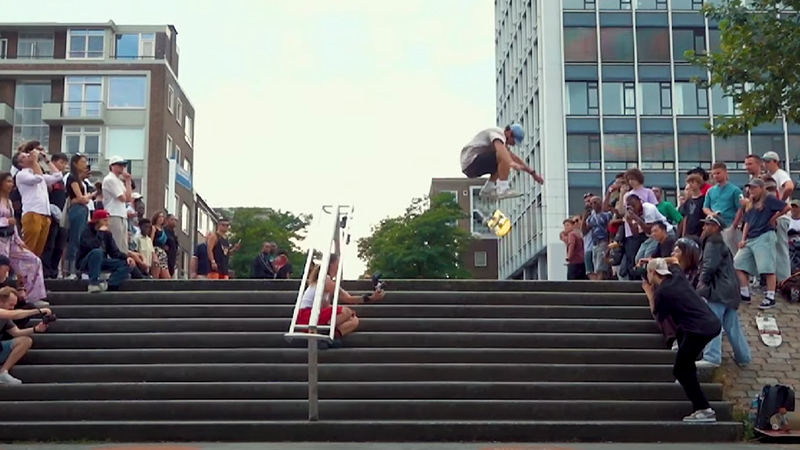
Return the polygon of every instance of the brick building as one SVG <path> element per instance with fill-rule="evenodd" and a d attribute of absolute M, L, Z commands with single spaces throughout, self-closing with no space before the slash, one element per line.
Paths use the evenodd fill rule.
<path fill-rule="evenodd" d="M 127 159 L 137 190 L 145 197 L 149 215 L 162 208 L 178 217 L 180 226 L 177 234 L 182 252 L 178 258 L 178 273 L 182 273 L 195 242 L 196 206 L 192 180 L 195 110 L 178 81 L 179 57 L 176 29 L 170 25 L 121 26 L 110 21 L 106 23 L 0 23 L 0 164 L 0 168 L 8 170 L 12 152 L 21 141 L 39 139 L 51 153 L 86 154 L 98 177 L 108 172 L 107 159 L 116 155 Z"/>
<path fill-rule="evenodd" d="M 498 279 L 498 239 L 484 224 L 477 211 L 480 200 L 478 196 L 480 189 L 485 183 L 487 179 L 445 178 L 432 178 L 429 193 L 431 197 L 443 192 L 451 192 L 456 198 L 460 206 L 471 218 L 459 220 L 457 226 L 470 232 L 475 238 L 468 251 L 462 258 L 463 263 L 474 279 Z"/>

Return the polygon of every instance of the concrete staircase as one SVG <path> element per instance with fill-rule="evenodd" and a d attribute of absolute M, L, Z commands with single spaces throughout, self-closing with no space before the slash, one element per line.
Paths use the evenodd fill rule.
<path fill-rule="evenodd" d="M 127 282 L 123 292 L 88 295 L 82 282 L 52 281 L 50 301 L 61 320 L 46 335 L 37 335 L 33 351 L 13 372 L 25 385 L 0 389 L 0 442 L 58 440 L 171 441 L 459 441 L 548 442 L 556 441 L 675 442 L 735 441 L 741 433 L 742 425 L 733 422 L 731 405 L 722 401 L 720 384 L 703 385 L 721 422 L 707 425 L 683 424 L 680 419 L 692 409 L 671 373 L 674 353 L 665 348 L 637 284 L 609 282 L 390 281 L 385 302 L 356 306 L 363 328 L 345 340 L 345 348 L 320 351 L 320 422 L 307 422 L 307 351 L 283 341 L 298 290 L 297 282 L 259 281 L 166 281 Z M 348 291 L 367 291 L 368 283 L 345 282 Z"/>

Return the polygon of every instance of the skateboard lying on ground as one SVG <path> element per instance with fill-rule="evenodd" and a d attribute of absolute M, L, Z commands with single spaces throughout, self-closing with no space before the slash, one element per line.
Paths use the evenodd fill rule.
<path fill-rule="evenodd" d="M 784 414 L 779 413 L 774 415 L 770 418 L 770 429 L 755 429 L 759 432 L 767 436 L 774 437 L 786 437 L 795 438 L 800 436 L 800 413 L 796 412 L 787 412 Z"/>
<path fill-rule="evenodd" d="M 762 342 L 769 347 L 779 347 L 782 343 L 782 336 L 774 316 L 770 315 L 758 314 L 756 318 L 757 325 Z"/>
<path fill-rule="evenodd" d="M 480 221 L 486 225 L 493 233 L 499 237 L 503 237 L 509 233 L 511 229 L 511 222 L 504 212 L 499 209 L 499 200 L 487 198 L 479 198 L 474 207 Z"/>

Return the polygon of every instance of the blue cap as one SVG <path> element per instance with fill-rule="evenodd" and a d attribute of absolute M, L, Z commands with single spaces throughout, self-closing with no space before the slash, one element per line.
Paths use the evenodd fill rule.
<path fill-rule="evenodd" d="M 525 134 L 524 130 L 522 126 L 518 124 L 510 124 L 509 128 L 516 143 L 520 143 L 524 140 Z"/>

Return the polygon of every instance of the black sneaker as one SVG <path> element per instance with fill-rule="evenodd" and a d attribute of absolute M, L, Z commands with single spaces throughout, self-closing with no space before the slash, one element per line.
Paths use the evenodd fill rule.
<path fill-rule="evenodd" d="M 772 308 L 776 306 L 776 300 L 774 299 L 770 299 L 766 298 L 760 303 L 759 308 L 763 310 L 764 310 Z"/>
<path fill-rule="evenodd" d="M 749 304 L 751 301 L 751 297 L 749 296 L 747 296 L 741 295 L 741 301 Z"/>

